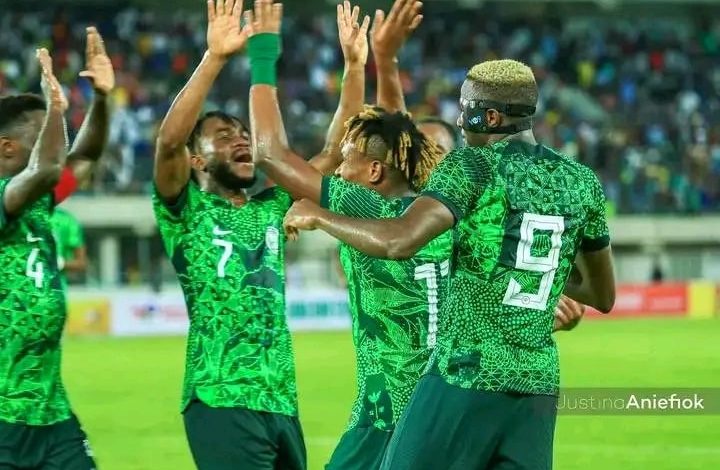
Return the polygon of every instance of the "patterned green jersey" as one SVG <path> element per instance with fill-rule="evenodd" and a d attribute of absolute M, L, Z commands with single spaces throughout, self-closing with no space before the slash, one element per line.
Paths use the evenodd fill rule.
<path fill-rule="evenodd" d="M 410 260 L 390 261 L 370 257 L 345 244 L 341 244 L 341 262 L 348 281 L 350 307 L 352 315 L 353 339 L 356 352 L 358 393 L 349 426 L 374 426 L 383 430 L 391 430 L 401 415 L 428 361 L 436 340 L 438 329 L 438 312 L 448 285 L 453 235 L 449 232 L 437 238 Z M 353 217 L 368 218 L 387 218 L 400 216 L 413 199 L 386 199 L 373 190 L 336 178 L 324 178 L 322 188 L 322 205 L 330 210 Z"/>
<path fill-rule="evenodd" d="M 52 197 L 49 193 L 24 210 L 21 215 L 8 219 L 4 213 L 4 205 L 0 202 L 0 263 L 2 267 L 2 281 L 0 285 L 0 421 L 38 425 L 47 425 L 71 418 L 70 406 L 61 381 L 61 358 L 60 343 L 66 316 L 66 306 L 57 266 L 56 248 L 51 227 Z M 1 179 L 0 184 L 0 201 L 4 201 L 4 191 L 11 179 Z"/>
<path fill-rule="evenodd" d="M 82 227 L 76 218 L 68 212 L 57 207 L 53 213 L 51 221 L 59 258 L 59 264 L 62 265 L 65 261 L 74 259 L 75 254 L 75 250 L 84 246 L 84 239 Z M 63 271 L 61 273 L 64 282 L 65 277 Z"/>
<path fill-rule="evenodd" d="M 437 199 L 449 208 L 458 222 L 456 231 L 455 270 L 445 310 L 448 335 L 440 338 L 433 364 L 449 383 L 466 388 L 538 394 L 556 394 L 560 385 L 557 349 L 552 336 L 554 309 L 563 290 L 578 250 L 593 251 L 609 245 L 604 196 L 599 180 L 590 169 L 544 146 L 536 146 L 510 140 L 487 147 L 468 147 L 456 150 L 445 158 L 431 176 L 424 195 Z"/>
<path fill-rule="evenodd" d="M 156 193 L 153 198 L 155 213 L 166 250 L 175 268 L 184 293 L 190 320 L 182 408 L 194 397 L 213 407 L 238 407 L 295 416 L 297 412 L 295 372 L 291 340 L 285 317 L 285 283 L 283 218 L 291 203 L 291 198 L 286 192 L 273 188 L 262 192 L 241 207 L 236 207 L 224 198 L 200 190 L 194 182 L 190 182 L 175 205 L 166 205 Z"/>

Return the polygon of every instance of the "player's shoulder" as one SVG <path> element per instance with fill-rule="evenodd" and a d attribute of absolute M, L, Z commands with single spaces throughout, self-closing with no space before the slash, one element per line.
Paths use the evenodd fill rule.
<path fill-rule="evenodd" d="M 597 175 L 592 168 L 585 164 L 580 162 L 574 157 L 551 147 L 543 145 L 543 150 L 546 155 L 549 155 L 561 162 L 562 165 L 588 183 L 598 181 Z"/>

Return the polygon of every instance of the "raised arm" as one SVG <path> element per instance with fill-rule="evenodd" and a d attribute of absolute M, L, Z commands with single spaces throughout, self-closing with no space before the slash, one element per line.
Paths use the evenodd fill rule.
<path fill-rule="evenodd" d="M 78 183 L 83 184 L 89 179 L 106 146 L 109 129 L 110 114 L 107 101 L 107 96 L 115 86 L 115 77 L 113 68 L 104 46 L 102 38 L 95 27 L 88 27 L 87 32 L 86 55 L 86 70 L 80 73 L 80 76 L 88 78 L 92 83 L 94 91 L 94 97 L 87 114 L 67 158 L 67 165 L 72 171 Z"/>
<path fill-rule="evenodd" d="M 52 61 L 46 49 L 38 49 L 37 54 L 41 69 L 42 90 L 46 101 L 46 112 L 43 124 L 38 137 L 31 152 L 27 166 L 8 183 L 3 193 L 4 216 L 16 216 L 25 208 L 52 190 L 59 180 L 62 167 L 65 163 L 67 141 L 65 123 L 63 115 L 68 105 L 59 83 L 53 74 L 52 67 Z"/>
<path fill-rule="evenodd" d="M 249 45 L 248 50 L 251 66 L 250 115 L 252 134 L 253 161 L 270 179 L 290 192 L 294 199 L 307 198 L 319 202 L 321 189 L 322 174 L 302 158 L 289 149 L 286 135 L 277 97 L 277 76 L 276 63 L 280 55 L 280 30 L 282 15 L 282 4 L 278 3 L 273 4 L 271 0 L 257 0 L 254 11 L 245 11 L 245 23 L 249 26 Z"/>
<path fill-rule="evenodd" d="M 332 175 L 342 162 L 341 142 L 345 132 L 344 124 L 349 119 L 362 111 L 365 95 L 365 70 L 368 54 L 368 43 L 367 34 L 370 18 L 365 15 L 362 25 L 358 24 L 360 10 L 358 6 L 352 7 L 348 0 L 337 6 L 337 19 L 339 38 L 345 62 L 343 80 L 339 103 L 327 133 L 325 145 L 321 153 L 312 158 L 309 162 L 324 175 Z"/>
<path fill-rule="evenodd" d="M 284 224 L 287 235 L 292 239 L 297 239 L 298 230 L 311 230 L 320 229 L 341 241 L 370 256 L 387 259 L 409 259 L 432 240 L 452 227 L 454 223 L 454 216 L 447 207 L 433 198 L 421 197 L 412 203 L 401 217 L 392 219 L 364 219 L 348 217 L 331 212 L 307 200 L 298 201 L 291 208 L 285 218 Z"/>
<path fill-rule="evenodd" d="M 243 48 L 247 40 L 247 32 L 240 27 L 243 0 L 208 0 L 208 30 L 207 35 L 208 49 L 188 82 L 175 99 L 161 125 L 156 145 L 154 172 L 155 183 L 159 194 L 168 201 L 175 201 L 189 181 L 191 169 L 190 153 L 186 145 L 202 109 L 203 104 L 216 78 L 229 58 Z"/>
<path fill-rule="evenodd" d="M 375 16 L 371 33 L 373 53 L 377 70 L 377 104 L 389 112 L 399 111 L 407 112 L 399 71 L 397 55 L 407 38 L 419 25 L 423 17 L 420 12 L 423 3 L 413 0 L 396 0 L 393 5 L 386 19 L 383 10 L 377 10 Z"/>

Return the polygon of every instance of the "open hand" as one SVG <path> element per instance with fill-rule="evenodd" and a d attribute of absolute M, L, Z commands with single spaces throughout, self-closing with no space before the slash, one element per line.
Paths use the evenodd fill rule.
<path fill-rule="evenodd" d="M 208 16 L 208 28 L 207 35 L 208 51 L 212 54 L 225 59 L 240 51 L 246 44 L 248 37 L 248 33 L 245 27 L 241 29 L 241 16 L 244 0 L 207 0 Z"/>
<path fill-rule="evenodd" d="M 398 52 L 408 37 L 419 25 L 424 17 L 420 13 L 422 6 L 422 2 L 414 0 L 396 0 L 393 5 L 386 19 L 383 10 L 377 10 L 375 16 L 371 32 L 371 37 L 373 52 L 377 58 L 395 58 Z"/>
<path fill-rule="evenodd" d="M 340 44 L 347 64 L 366 65 L 368 54 L 368 29 L 370 22 L 370 17 L 365 15 L 361 26 L 358 21 L 360 10 L 358 6 L 351 7 L 351 3 L 347 0 L 337 6 L 337 20 Z"/>
<path fill-rule="evenodd" d="M 556 307 L 555 312 L 554 326 L 553 331 L 564 330 L 569 331 L 576 327 L 584 315 L 586 308 L 586 306 L 575 301 L 566 296 L 563 295 L 560 299 Z"/>
<path fill-rule="evenodd" d="M 86 69 L 78 74 L 82 77 L 88 78 L 92 83 L 95 90 L 106 95 L 115 87 L 115 75 L 111 61 L 107 53 L 101 36 L 95 27 L 88 27 L 86 30 L 87 34 L 86 45 Z"/>
<path fill-rule="evenodd" d="M 298 240 L 300 230 L 315 230 L 317 227 L 318 215 L 323 209 L 313 202 L 307 199 L 302 199 L 294 203 L 286 214 L 283 223 L 286 235 L 291 240 Z"/>
<path fill-rule="evenodd" d="M 271 0 L 256 0 L 254 4 L 254 11 L 249 10 L 244 12 L 245 27 L 248 31 L 248 36 L 265 33 L 280 34 L 280 30 L 282 21 L 283 9 L 282 3 L 275 3 Z"/>
<path fill-rule="evenodd" d="M 36 54 L 41 70 L 41 87 L 48 107 L 53 107 L 59 109 L 63 112 L 68 109 L 68 101 L 59 82 L 53 73 L 52 59 L 46 48 L 37 49 Z"/>

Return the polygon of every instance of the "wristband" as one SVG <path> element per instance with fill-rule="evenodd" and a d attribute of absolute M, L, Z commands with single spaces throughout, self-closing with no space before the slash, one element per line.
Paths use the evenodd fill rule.
<path fill-rule="evenodd" d="M 248 45 L 248 51 L 251 67 L 251 85 L 258 85 L 263 84 L 276 86 L 277 82 L 276 62 L 280 56 L 281 50 L 280 38 L 279 34 L 271 33 L 260 33 L 249 38 Z"/>

